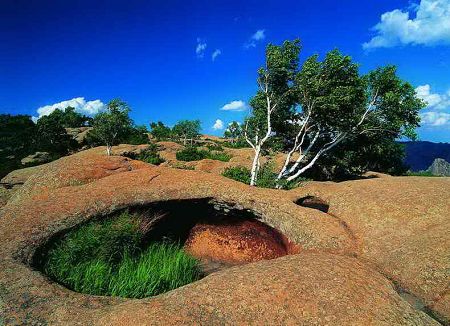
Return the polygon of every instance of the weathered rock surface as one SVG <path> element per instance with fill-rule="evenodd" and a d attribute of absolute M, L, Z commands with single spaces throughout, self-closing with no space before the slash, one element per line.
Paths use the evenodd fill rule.
<path fill-rule="evenodd" d="M 434 318 L 410 305 L 397 291 L 390 279 L 419 299 L 443 322 L 449 319 L 448 272 L 450 268 L 448 233 L 450 192 L 449 178 L 384 178 L 338 183 L 310 183 L 307 187 L 291 191 L 253 188 L 213 174 L 154 166 L 119 156 L 104 156 L 104 146 L 78 153 L 41 166 L 33 172 L 0 210 L 0 316 L 5 324 L 90 324 L 113 325 L 193 324 L 406 325 L 438 325 Z M 237 209 L 253 211 L 262 221 L 281 232 L 299 247 L 300 254 L 234 267 L 212 274 L 202 280 L 153 298 L 134 300 L 90 296 L 73 292 L 51 281 L 30 266 L 34 252 L 53 235 L 96 216 L 104 215 L 124 207 L 178 199 L 212 199 L 216 202 L 227 203 Z M 297 199 L 308 194 L 323 198 L 330 205 L 328 213 L 294 204 Z M 114 153 L 129 150 L 123 144 L 121 148 L 113 148 Z"/>
<path fill-rule="evenodd" d="M 115 307 L 115 313 L 101 312 L 94 317 L 99 325 L 145 325 L 186 324 L 225 325 L 247 324 L 258 325 L 437 325 L 439 324 L 423 313 L 415 310 L 396 293 L 390 282 L 381 275 L 368 268 L 354 258 L 323 253 L 304 253 L 297 255 L 236 267 L 212 275 L 196 283 L 184 287 L 153 299 L 140 300 L 139 302 L 126 302 Z"/>
<path fill-rule="evenodd" d="M 428 169 L 428 171 L 430 171 L 432 175 L 439 176 L 450 176 L 450 163 L 445 160 L 441 158 L 436 158 Z"/>
<path fill-rule="evenodd" d="M 191 231 L 184 247 L 195 257 L 226 263 L 235 264 L 245 263 L 268 259 L 277 258 L 289 254 L 296 253 L 300 250 L 289 242 L 282 234 L 262 223 L 258 221 L 242 220 L 237 220 L 224 223 L 201 223 L 194 226 Z"/>
<path fill-rule="evenodd" d="M 47 152 L 35 152 L 35 153 L 28 156 L 20 160 L 22 165 L 31 164 L 40 164 L 45 163 L 51 160 L 51 157 L 49 153 Z"/>
<path fill-rule="evenodd" d="M 19 188 L 35 173 L 39 170 L 40 166 L 31 167 L 15 170 L 10 173 L 2 179 L 0 181 L 0 207 L 6 204 L 6 203 Z"/>
<path fill-rule="evenodd" d="M 450 312 L 449 301 L 450 282 L 450 178 L 400 177 L 391 177 L 336 183 L 310 183 L 303 188 L 292 190 L 291 193 L 301 197 L 305 194 L 316 196 L 328 203 L 329 207 L 328 213 L 340 221 L 352 234 L 358 245 L 358 258 L 372 265 L 400 287 L 420 298 L 426 306 L 431 308 L 449 323 Z"/>
<path fill-rule="evenodd" d="M 68 135 L 69 134 L 78 144 L 82 144 L 86 138 L 87 134 L 94 128 L 91 127 L 80 127 L 76 128 L 65 128 Z"/>

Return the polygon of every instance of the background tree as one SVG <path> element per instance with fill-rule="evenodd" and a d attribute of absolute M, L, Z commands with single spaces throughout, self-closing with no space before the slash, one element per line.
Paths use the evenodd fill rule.
<path fill-rule="evenodd" d="M 154 122 L 150 123 L 150 125 L 151 129 L 150 134 L 159 141 L 162 140 L 166 140 L 171 138 L 172 136 L 172 131 L 169 126 L 165 126 L 163 122 L 159 121 L 158 122 Z"/>
<path fill-rule="evenodd" d="M 75 108 L 69 106 L 63 110 L 57 109 L 50 114 L 56 119 L 58 119 L 60 125 L 65 128 L 74 128 L 86 126 L 90 125 L 92 121 L 92 118 L 88 117 L 77 112 L 75 112 Z"/>
<path fill-rule="evenodd" d="M 35 148 L 38 150 L 64 155 L 68 153 L 69 151 L 77 148 L 78 144 L 70 135 L 68 135 L 62 123 L 62 118 L 63 114 L 61 110 L 56 110 L 47 116 L 43 116 L 37 120 L 36 126 L 37 130 L 35 140 Z"/>
<path fill-rule="evenodd" d="M 299 40 L 292 41 L 285 41 L 282 46 L 277 46 L 269 44 L 266 49 L 266 59 L 265 66 L 259 69 L 257 81 L 259 88 L 256 94 L 250 101 L 252 112 L 251 116 L 247 118 L 245 122 L 244 135 L 246 140 L 255 152 L 251 170 L 250 184 L 255 186 L 260 166 L 260 158 L 263 147 L 267 141 L 273 134 L 275 129 L 282 130 L 288 129 L 286 125 L 295 109 L 295 99 L 293 89 L 293 82 L 298 66 L 298 58 L 300 50 Z"/>
<path fill-rule="evenodd" d="M 121 142 L 134 145 L 146 144 L 149 143 L 149 133 L 147 129 L 144 125 L 131 125 L 129 129 L 130 130 L 128 130 L 124 132 L 124 137 L 119 141 Z"/>
<path fill-rule="evenodd" d="M 242 128 L 239 122 L 235 121 L 234 121 L 230 123 L 224 133 L 224 137 L 228 139 L 231 139 L 232 144 L 233 143 L 242 137 Z"/>
<path fill-rule="evenodd" d="M 91 138 L 101 140 L 106 146 L 107 155 L 111 155 L 112 146 L 117 144 L 125 137 L 132 127 L 133 123 L 129 116 L 130 109 L 127 104 L 119 99 L 114 99 L 108 103 L 106 110 L 97 114 L 93 120 L 93 128 L 89 133 Z"/>
<path fill-rule="evenodd" d="M 20 160 L 27 155 L 34 153 L 35 149 L 35 143 L 34 141 L 36 133 L 36 124 L 32 121 L 30 116 L 24 115 L 20 115 L 0 114 L 0 179 L 2 178 L 11 171 L 21 166 Z"/>
<path fill-rule="evenodd" d="M 201 125 L 200 120 L 181 120 L 174 126 L 172 130 L 173 134 L 183 140 L 183 144 L 186 145 L 188 139 L 189 140 L 190 140 L 192 146 L 193 140 L 193 139 L 198 138 L 200 135 Z"/>

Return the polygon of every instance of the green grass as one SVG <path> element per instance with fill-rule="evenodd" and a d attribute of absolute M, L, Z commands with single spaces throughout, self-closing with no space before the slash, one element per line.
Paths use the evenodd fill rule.
<path fill-rule="evenodd" d="M 44 260 L 43 267 L 44 272 L 56 281 L 78 292 L 96 295 L 103 295 L 133 298 L 141 298 L 155 295 L 166 292 L 197 280 L 201 277 L 198 261 L 183 251 L 181 245 L 167 242 L 158 242 L 143 246 L 144 231 L 139 216 L 124 212 L 120 216 L 102 221 L 95 221 L 82 226 L 68 233 L 53 244 Z"/>

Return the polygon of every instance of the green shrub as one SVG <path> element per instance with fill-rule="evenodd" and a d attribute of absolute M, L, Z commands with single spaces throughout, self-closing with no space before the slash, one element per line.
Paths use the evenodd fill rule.
<path fill-rule="evenodd" d="M 240 148 L 248 148 L 251 146 L 244 140 L 246 139 L 239 139 L 233 142 L 227 141 L 225 141 L 220 144 L 224 147 L 233 148 L 239 149 Z"/>
<path fill-rule="evenodd" d="M 227 162 L 231 159 L 231 155 L 224 152 L 212 151 L 205 150 L 197 148 L 198 147 L 189 146 L 177 152 L 176 155 L 177 160 L 182 161 L 196 161 L 208 158 L 209 159 L 222 161 Z"/>
<path fill-rule="evenodd" d="M 43 270 L 53 279 L 76 291 L 96 295 L 103 295 L 138 298 L 156 295 L 195 281 L 201 277 L 197 260 L 185 253 L 180 245 L 166 242 L 153 243 L 145 247 L 143 243 L 144 234 L 140 225 L 141 218 L 126 212 L 116 218 L 91 222 L 65 235 L 53 244 L 44 259 Z"/>
<path fill-rule="evenodd" d="M 236 166 L 232 167 L 228 167 L 223 171 L 222 175 L 229 178 L 243 183 L 248 184 L 250 183 L 250 175 L 251 171 L 247 168 L 242 166 Z"/>
<path fill-rule="evenodd" d="M 273 171 L 272 166 L 268 164 L 264 164 L 260 169 L 257 180 L 256 186 L 264 188 L 276 188 L 276 175 Z M 242 182 L 248 184 L 250 183 L 251 176 L 251 172 L 248 168 L 241 166 L 233 167 L 226 168 L 222 175 L 237 181 Z"/>
<path fill-rule="evenodd" d="M 266 164 L 262 165 L 262 166 L 259 171 L 257 180 L 256 185 L 257 187 L 266 188 L 276 188 L 276 181 L 277 175 L 274 171 L 274 167 L 272 163 L 268 162 Z"/>
<path fill-rule="evenodd" d="M 208 143 L 210 144 L 206 144 L 206 148 L 207 147 L 209 151 L 220 151 L 220 152 L 224 151 L 224 149 L 220 144 L 214 143 Z"/>
<path fill-rule="evenodd" d="M 221 161 L 226 162 L 230 161 L 231 157 L 232 156 L 224 152 L 209 151 L 207 154 L 207 158 L 214 160 L 218 160 Z"/>
<path fill-rule="evenodd" d="M 137 159 L 150 164 L 158 165 L 164 162 L 164 159 L 159 155 L 157 145 L 153 143 L 150 143 L 150 146 L 146 149 L 141 152 L 137 157 Z"/>
<path fill-rule="evenodd" d="M 196 161 L 201 160 L 207 158 L 207 151 L 203 150 L 197 148 L 192 146 L 189 146 L 181 150 L 176 153 L 176 159 L 180 161 Z"/>
<path fill-rule="evenodd" d="M 277 175 L 274 171 L 274 165 L 270 162 L 268 162 L 260 168 L 256 184 L 257 187 L 266 188 L 276 188 L 277 184 Z M 222 175 L 229 178 L 246 184 L 250 183 L 251 176 L 251 172 L 248 168 L 241 166 L 236 166 L 234 167 L 229 167 L 225 169 Z M 299 178 L 293 181 L 279 180 L 278 183 L 281 189 L 291 189 L 295 188 L 299 186 L 304 182 L 310 180 L 303 178 Z"/>

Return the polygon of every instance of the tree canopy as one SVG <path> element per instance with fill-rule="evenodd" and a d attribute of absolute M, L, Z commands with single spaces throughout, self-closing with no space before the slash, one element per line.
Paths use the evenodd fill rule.
<path fill-rule="evenodd" d="M 165 140 L 171 138 L 172 134 L 172 131 L 170 127 L 166 126 L 163 122 L 159 121 L 157 122 L 151 122 L 150 125 L 151 129 L 150 133 L 155 139 L 160 140 Z"/>
<path fill-rule="evenodd" d="M 240 124 L 236 121 L 232 121 L 228 126 L 224 132 L 224 137 L 229 139 L 233 142 L 241 138 L 242 134 L 242 128 Z"/>
<path fill-rule="evenodd" d="M 359 67 L 351 58 L 337 50 L 331 50 L 322 61 L 317 54 L 306 59 L 299 69 L 298 58 L 301 48 L 298 40 L 284 42 L 281 46 L 269 45 L 266 50 L 266 60 L 265 67 L 259 69 L 257 81 L 259 88 L 256 94 L 251 100 L 252 113 L 245 123 L 245 133 L 248 143 L 256 150 L 253 163 L 251 183 L 254 184 L 259 171 L 259 157 L 263 148 L 269 144 L 268 139 L 277 137 L 283 142 L 286 153 L 285 163 L 278 175 L 278 179 L 294 180 L 316 165 L 317 161 L 338 145 L 341 150 L 355 154 L 363 148 L 378 148 L 378 152 L 398 155 L 399 149 L 388 151 L 379 147 L 394 149 L 393 142 L 400 137 L 415 137 L 414 129 L 419 125 L 418 112 L 425 104 L 417 98 L 413 86 L 397 77 L 395 66 L 389 66 L 378 68 L 365 75 L 360 74 Z M 364 163 L 360 160 L 359 167 L 362 172 Z M 298 159 L 293 160 L 295 152 Z M 358 142 L 349 140 L 358 138 Z M 366 164 L 367 169 L 371 164 Z"/>
<path fill-rule="evenodd" d="M 119 99 L 114 99 L 108 103 L 106 110 L 97 114 L 93 120 L 93 128 L 90 133 L 92 138 L 101 140 L 106 146 L 107 155 L 111 155 L 112 146 L 117 144 L 126 136 L 127 132 L 132 127 L 133 123 L 129 116 L 130 108 L 126 103 Z"/>
<path fill-rule="evenodd" d="M 183 143 L 186 145 L 187 140 L 190 139 L 192 144 L 193 139 L 197 138 L 200 136 L 201 124 L 200 120 L 182 120 L 178 122 L 177 123 L 172 129 L 173 134 L 183 140 Z"/>

